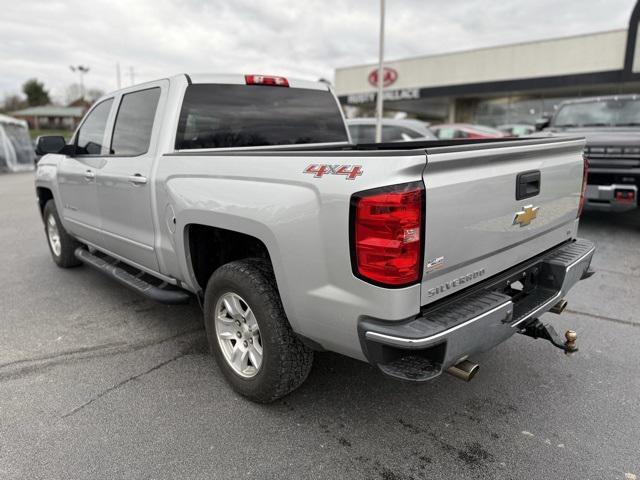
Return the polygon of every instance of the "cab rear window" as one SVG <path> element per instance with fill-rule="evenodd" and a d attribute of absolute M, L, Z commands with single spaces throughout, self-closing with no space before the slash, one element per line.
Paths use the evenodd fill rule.
<path fill-rule="evenodd" d="M 256 85 L 196 84 L 187 87 L 180 115 L 176 139 L 175 149 L 224 148 L 335 142 L 348 142 L 345 126 L 337 102 L 329 91 Z"/>

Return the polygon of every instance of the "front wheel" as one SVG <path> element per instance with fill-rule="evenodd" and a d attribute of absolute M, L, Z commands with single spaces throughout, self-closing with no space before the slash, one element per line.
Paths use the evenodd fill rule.
<path fill-rule="evenodd" d="M 75 250 L 80 244 L 66 232 L 61 222 L 53 200 L 49 200 L 46 204 L 43 211 L 43 216 L 48 244 L 54 262 L 61 268 L 68 268 L 80 265 L 81 263 L 75 256 Z"/>
<path fill-rule="evenodd" d="M 284 312 L 270 265 L 261 259 L 249 259 L 229 263 L 216 270 L 210 279 L 206 288 L 204 309 L 205 325 L 209 347 L 226 379 L 236 391 L 254 401 L 265 403 L 281 398 L 300 386 L 309 374 L 313 359 L 313 352 L 300 341 L 291 328 Z"/>

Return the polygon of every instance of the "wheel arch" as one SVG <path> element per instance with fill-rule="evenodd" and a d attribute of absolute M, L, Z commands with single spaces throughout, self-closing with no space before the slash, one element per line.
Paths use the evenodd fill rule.
<path fill-rule="evenodd" d="M 237 221 L 224 216 L 219 218 L 214 222 L 205 221 L 201 218 L 183 223 L 178 219 L 178 226 L 183 232 L 181 240 L 184 257 L 183 270 L 189 280 L 193 292 L 202 297 L 209 277 L 217 267 L 232 261 L 254 257 L 263 258 L 267 260 L 273 271 L 276 282 L 276 286 L 286 314 L 293 329 L 298 330 L 296 309 L 294 300 L 290 295 L 287 273 L 282 263 L 282 257 L 273 232 L 265 225 L 257 221 L 244 218 Z M 207 247 L 204 253 L 210 252 L 219 245 L 237 240 L 241 242 L 226 255 L 216 256 L 214 260 L 204 262 L 205 269 L 200 269 L 204 264 L 198 265 L 198 258 L 203 252 L 196 249 L 194 243 L 196 239 L 202 240 Z M 216 237 L 217 242 L 207 242 L 212 236 Z"/>
<path fill-rule="evenodd" d="M 46 204 L 49 200 L 54 200 L 53 192 L 50 188 L 41 186 L 36 186 L 36 192 L 39 210 L 41 217 L 43 216 L 44 212 L 44 208 Z"/>
<path fill-rule="evenodd" d="M 45 205 L 50 200 L 55 200 L 59 215 L 63 214 L 59 204 L 60 198 L 57 181 L 57 169 L 61 156 L 57 155 L 45 155 L 38 163 L 36 170 L 35 186 L 36 192 L 37 202 L 41 216 L 43 215 Z"/>
<path fill-rule="evenodd" d="M 215 270 L 221 266 L 233 261 L 249 258 L 261 258 L 269 262 L 273 269 L 273 264 L 269 250 L 266 245 L 260 238 L 243 232 L 201 223 L 190 223 L 184 226 L 184 244 L 188 267 L 195 286 L 202 292 L 206 287 L 208 280 Z"/>

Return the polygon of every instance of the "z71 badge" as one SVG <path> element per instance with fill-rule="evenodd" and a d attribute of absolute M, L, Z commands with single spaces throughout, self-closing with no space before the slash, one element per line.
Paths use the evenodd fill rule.
<path fill-rule="evenodd" d="M 344 175 L 347 180 L 354 180 L 359 176 L 363 174 L 363 169 L 361 165 L 334 165 L 324 164 L 320 165 L 316 164 L 311 164 L 302 172 L 308 174 L 314 174 L 314 178 L 321 178 L 325 175 Z"/>

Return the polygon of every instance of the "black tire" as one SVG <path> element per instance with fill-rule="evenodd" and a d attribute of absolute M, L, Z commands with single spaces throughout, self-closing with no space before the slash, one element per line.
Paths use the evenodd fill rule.
<path fill-rule="evenodd" d="M 292 330 L 286 317 L 277 288 L 276 282 L 270 264 L 260 259 L 246 259 L 225 264 L 213 273 L 208 283 L 205 294 L 204 311 L 205 327 L 210 350 L 226 379 L 236 392 L 256 402 L 267 403 L 274 401 L 288 394 L 300 386 L 307 377 L 311 369 L 313 360 L 313 351 L 301 342 Z M 233 292 L 240 296 L 252 310 L 258 324 L 263 351 L 262 362 L 255 376 L 247 379 L 236 373 L 226 359 L 218 342 L 215 327 L 215 309 L 219 298 L 227 292 Z"/>
<path fill-rule="evenodd" d="M 69 235 L 64 228 L 61 222 L 53 200 L 49 200 L 44 207 L 43 214 L 46 238 L 52 258 L 56 265 L 62 268 L 69 268 L 78 266 L 82 263 L 74 255 L 76 248 L 80 246 L 79 242 Z M 48 227 L 50 216 L 54 219 L 58 232 L 60 244 L 60 252 L 56 253 L 53 248 L 50 240 Z"/>

